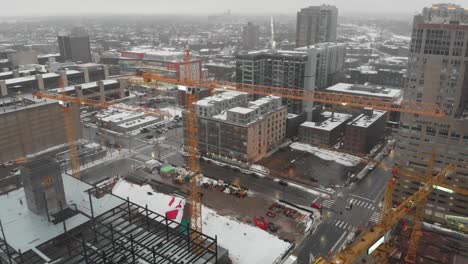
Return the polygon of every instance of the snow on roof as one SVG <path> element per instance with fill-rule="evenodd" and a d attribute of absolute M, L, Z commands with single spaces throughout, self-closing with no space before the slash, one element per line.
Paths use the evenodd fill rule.
<path fill-rule="evenodd" d="M 7 195 L 0 196 L 0 218 L 3 225 L 6 239 L 9 245 L 15 249 L 24 252 L 34 248 L 51 239 L 63 233 L 63 226 L 60 224 L 54 225 L 49 222 L 46 215 L 38 215 L 30 211 L 27 206 L 24 188 L 20 188 L 11 192 Z M 89 201 L 85 191 L 93 187 L 64 173 L 62 177 L 67 204 L 75 204 L 78 210 L 82 212 L 66 220 L 67 228 L 72 229 L 90 220 L 85 214 L 92 215 L 89 209 Z M 107 194 L 99 199 L 93 199 L 93 205 L 94 213 L 96 217 L 105 212 L 125 202 L 125 201 L 109 194 Z M 18 201 L 23 200 L 22 204 Z"/>
<path fill-rule="evenodd" d="M 16 97 L 4 97 L 0 98 L 0 115 L 3 114 L 22 110 L 41 106 L 49 104 L 58 103 L 58 100 L 50 99 L 40 99 L 36 97 L 31 94 L 26 94 Z"/>
<path fill-rule="evenodd" d="M 255 109 L 242 107 L 236 107 L 232 108 L 227 111 L 232 112 L 243 114 L 247 114 L 255 111 Z"/>
<path fill-rule="evenodd" d="M 7 85 L 12 84 L 20 83 L 25 82 L 36 80 L 36 76 L 34 75 L 30 75 L 32 76 L 28 76 L 15 78 L 5 80 L 5 81 Z M 61 75 L 54 73 L 46 73 L 41 75 L 43 79 L 53 78 L 57 78 Z"/>
<path fill-rule="evenodd" d="M 354 119 L 348 123 L 348 125 L 366 128 L 370 126 L 378 120 L 384 115 L 388 112 L 380 110 L 379 110 L 371 110 L 373 111 L 372 116 L 370 116 L 365 113 L 362 114 L 358 116 Z"/>
<path fill-rule="evenodd" d="M 73 70 L 66 70 L 66 75 L 78 74 L 83 73 L 81 71 Z"/>
<path fill-rule="evenodd" d="M 364 85 L 358 85 L 347 83 L 339 83 L 335 85 L 326 89 L 327 91 L 332 92 L 344 93 L 362 95 L 376 97 L 388 98 L 395 99 L 400 97 L 403 95 L 402 91 L 398 89 L 386 88 L 378 86 Z"/>
<path fill-rule="evenodd" d="M 330 131 L 336 128 L 348 120 L 353 116 L 349 114 L 340 113 L 324 112 L 321 115 L 329 119 L 322 122 L 305 122 L 300 126 L 317 129 L 319 130 Z"/>
<path fill-rule="evenodd" d="M 101 64 L 91 63 L 86 63 L 82 64 L 78 64 L 77 66 L 80 68 L 87 68 L 94 67 L 98 67 L 102 66 Z"/>
<path fill-rule="evenodd" d="M 137 119 L 124 123 L 118 125 L 119 127 L 126 128 L 136 127 L 140 127 L 145 124 L 150 124 L 155 122 L 159 120 L 159 118 L 152 116 L 144 116 Z"/>

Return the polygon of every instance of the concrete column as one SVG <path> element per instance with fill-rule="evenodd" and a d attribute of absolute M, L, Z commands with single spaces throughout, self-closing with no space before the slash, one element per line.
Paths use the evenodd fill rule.
<path fill-rule="evenodd" d="M 1 96 L 5 96 L 8 95 L 8 91 L 7 87 L 6 82 L 5 80 L 0 80 L 0 94 Z"/>
<path fill-rule="evenodd" d="M 120 79 L 118 80 L 119 82 L 119 86 L 120 84 L 119 90 L 120 94 L 120 98 L 124 98 L 125 96 L 125 92 L 128 88 L 128 80 L 126 79 Z"/>
<path fill-rule="evenodd" d="M 37 83 L 38 88 L 40 91 L 44 90 L 44 83 L 43 79 L 42 74 L 36 74 L 35 76 Z"/>
<path fill-rule="evenodd" d="M 90 81 L 89 73 L 89 69 L 88 68 L 84 68 L 84 73 L 85 83 L 89 83 Z"/>
<path fill-rule="evenodd" d="M 64 87 L 67 87 L 69 85 L 67 76 L 66 71 L 62 71 L 58 74 L 60 74 L 60 76 L 62 79 Z"/>
<path fill-rule="evenodd" d="M 108 65 L 104 65 L 104 73 L 105 79 L 109 79 L 109 66 Z"/>
<path fill-rule="evenodd" d="M 15 70 L 11 71 L 13 72 L 13 77 L 16 78 L 20 77 L 19 70 Z"/>
<path fill-rule="evenodd" d="M 76 85 L 74 86 L 76 94 L 78 98 L 83 98 L 83 93 L 81 85 Z"/>
<path fill-rule="evenodd" d="M 104 85 L 102 81 L 98 81 L 96 82 L 99 87 L 100 99 L 102 101 L 106 101 L 105 94 Z"/>

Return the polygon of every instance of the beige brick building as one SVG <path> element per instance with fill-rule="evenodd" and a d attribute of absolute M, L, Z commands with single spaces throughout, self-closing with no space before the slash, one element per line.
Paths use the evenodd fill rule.
<path fill-rule="evenodd" d="M 63 108 L 58 101 L 47 99 L 39 99 L 30 95 L 25 95 L 21 97 L 5 97 L 0 99 L 0 125 L 1 129 L 0 138 L 0 162 L 5 162 L 29 155 L 49 148 L 67 142 L 64 124 Z M 79 115 L 79 107 L 72 105 L 76 135 L 79 139 L 81 136 L 81 129 Z"/>
<path fill-rule="evenodd" d="M 199 151 L 205 155 L 222 158 L 246 164 L 254 163 L 262 158 L 271 150 L 284 141 L 286 134 L 286 129 L 287 107 L 282 105 L 281 98 L 269 96 L 261 98 L 255 101 L 250 101 L 251 96 L 247 93 L 233 92 L 226 92 L 215 96 L 211 96 L 197 102 L 197 113 L 199 121 Z"/>

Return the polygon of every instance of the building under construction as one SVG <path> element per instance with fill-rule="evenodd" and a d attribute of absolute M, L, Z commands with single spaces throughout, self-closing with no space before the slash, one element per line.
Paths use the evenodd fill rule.
<path fill-rule="evenodd" d="M 90 263 L 94 264 L 105 263 L 219 263 L 217 240 L 171 220 L 142 206 L 136 204 L 107 192 L 104 188 L 89 185 L 73 177 L 61 173 L 59 165 L 54 159 L 46 158 L 27 163 L 21 168 L 24 187 L 0 196 L 0 225 L 1 229 L 0 250 L 0 264 L 22 263 L 26 264 L 61 263 Z"/>

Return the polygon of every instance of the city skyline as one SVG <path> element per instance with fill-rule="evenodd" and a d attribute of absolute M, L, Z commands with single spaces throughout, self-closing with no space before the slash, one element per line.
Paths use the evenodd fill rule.
<path fill-rule="evenodd" d="M 171 14 L 179 13 L 182 14 L 203 14 L 222 13 L 229 10 L 233 13 L 244 14 L 279 13 L 283 14 L 290 13 L 295 13 L 303 7 L 323 4 L 334 5 L 343 13 L 390 13 L 413 14 L 419 12 L 422 7 L 434 4 L 442 1 L 424 0 L 407 1 L 399 0 L 392 1 L 378 0 L 359 0 L 351 2 L 344 0 L 333 0 L 320 2 L 307 0 L 294 1 L 293 3 L 287 2 L 280 2 L 272 4 L 271 1 L 263 0 L 252 1 L 240 0 L 234 3 L 226 1 L 202 0 L 194 2 L 184 3 L 184 0 L 180 0 L 169 2 L 146 0 L 134 0 L 131 5 L 121 0 L 100 0 L 99 3 L 93 1 L 91 10 L 90 0 L 82 1 L 83 5 L 78 5 L 71 9 L 61 1 L 57 0 L 48 0 L 40 1 L 24 0 L 20 2 L 9 2 L 3 3 L 0 11 L 0 15 L 9 16 L 36 15 L 45 15 L 94 14 Z M 455 0 L 450 2 L 461 5 L 463 0 Z"/>

